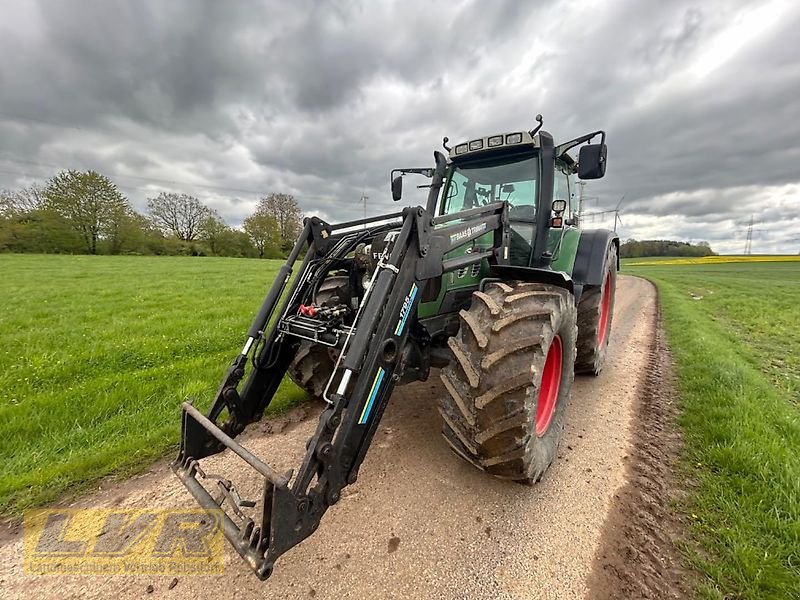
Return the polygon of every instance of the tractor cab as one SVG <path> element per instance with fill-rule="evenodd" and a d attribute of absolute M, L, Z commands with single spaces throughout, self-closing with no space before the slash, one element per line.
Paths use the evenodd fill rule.
<path fill-rule="evenodd" d="M 437 193 L 429 195 L 427 211 L 442 217 L 502 202 L 507 204 L 510 230 L 510 264 L 521 267 L 548 268 L 569 272 L 571 265 L 569 258 L 559 260 L 564 243 L 576 244 L 579 236 L 577 218 L 576 175 L 583 180 L 604 177 L 606 156 L 605 133 L 599 130 L 555 147 L 551 133 L 543 131 L 541 115 L 537 115 L 538 126 L 532 130 L 491 135 L 448 146 L 448 137 L 442 143 L 449 156 L 438 155 L 436 164 L 442 180 Z M 402 193 L 402 176 L 411 172 L 434 178 L 434 169 L 397 169 L 392 172 L 392 192 L 395 200 L 399 200 Z M 582 146 L 577 163 L 567 152 L 591 140 L 600 135 L 600 143 Z M 475 240 L 480 245 L 486 240 Z"/>
<path fill-rule="evenodd" d="M 510 246 L 511 265 L 528 266 L 532 255 L 536 230 L 537 215 L 541 213 L 550 219 L 550 210 L 539 206 L 541 187 L 541 163 L 538 148 L 540 144 L 539 136 L 524 132 L 517 132 L 484 137 L 459 144 L 449 149 L 448 167 L 437 214 L 443 215 L 455 213 L 497 202 L 507 202 L 511 233 Z"/>

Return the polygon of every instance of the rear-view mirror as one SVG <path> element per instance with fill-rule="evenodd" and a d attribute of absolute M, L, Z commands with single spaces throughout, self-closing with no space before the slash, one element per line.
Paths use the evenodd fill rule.
<path fill-rule="evenodd" d="M 391 187 L 392 197 L 394 201 L 399 201 L 402 197 L 402 189 L 403 183 L 401 174 L 392 180 Z"/>
<path fill-rule="evenodd" d="M 581 147 L 579 154 L 578 167 L 578 177 L 583 180 L 603 178 L 606 169 L 607 149 L 606 144 L 593 144 Z"/>

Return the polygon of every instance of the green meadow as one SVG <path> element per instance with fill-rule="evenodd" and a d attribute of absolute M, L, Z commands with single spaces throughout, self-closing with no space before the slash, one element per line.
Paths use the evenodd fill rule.
<path fill-rule="evenodd" d="M 105 475 L 125 476 L 178 449 L 180 402 L 191 396 L 206 409 L 228 364 L 241 347 L 246 330 L 281 262 L 217 258 L 0 255 L 0 514 L 15 516 L 23 509 L 83 491 Z M 665 264 L 634 259 L 638 265 L 623 264 L 623 271 L 651 279 L 659 286 L 664 322 L 675 363 L 685 445 L 681 473 L 691 482 L 689 498 L 680 505 L 692 524 L 687 556 L 704 577 L 701 595 L 708 598 L 800 598 L 800 306 L 800 262 Z M 277 412 L 305 399 L 304 392 L 285 381 L 270 410 Z"/>
<path fill-rule="evenodd" d="M 800 598 L 800 303 L 800 261 L 768 262 L 747 261 L 713 264 L 669 264 L 632 259 L 622 271 L 649 278 L 658 286 L 667 336 L 675 362 L 680 403 L 680 424 L 684 433 L 684 460 L 680 468 L 691 485 L 689 499 L 680 507 L 692 524 L 687 556 L 704 577 L 700 594 L 707 598 L 764 598 L 777 599 Z"/>
<path fill-rule="evenodd" d="M 75 494 L 106 475 L 125 476 L 178 449 L 181 403 L 185 398 L 196 398 L 198 407 L 207 408 L 231 359 L 241 350 L 245 333 L 282 261 L 217 258 L 25 255 L 0 255 L 0 514 L 15 516 L 24 508 L 52 501 L 67 492 Z M 269 410 L 278 412 L 305 398 L 305 393 L 286 381 Z"/>

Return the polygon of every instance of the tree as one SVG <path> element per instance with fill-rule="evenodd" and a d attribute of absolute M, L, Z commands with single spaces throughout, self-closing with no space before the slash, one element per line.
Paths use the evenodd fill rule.
<path fill-rule="evenodd" d="M 260 205 L 255 213 L 244 220 L 243 224 L 243 228 L 252 241 L 257 250 L 260 258 L 271 257 L 277 255 L 281 242 L 281 237 L 279 224 L 276 218 L 269 214 L 263 211 Z"/>
<path fill-rule="evenodd" d="M 70 170 L 61 172 L 49 180 L 43 192 L 45 208 L 52 210 L 64 218 L 67 222 L 81 237 L 89 254 L 96 254 L 99 240 L 114 234 L 120 224 L 131 212 L 127 200 L 110 180 L 94 171 L 81 172 Z"/>
<path fill-rule="evenodd" d="M 256 212 L 261 212 L 274 217 L 277 222 L 280 236 L 280 246 L 283 251 L 287 251 L 292 248 L 302 227 L 302 213 L 296 200 L 291 194 L 273 193 L 260 200 Z"/>
<path fill-rule="evenodd" d="M 223 234 L 230 229 L 219 214 L 212 210 L 200 225 L 199 238 L 203 241 L 207 243 L 212 254 L 220 254 L 221 247 L 220 242 Z"/>
<path fill-rule="evenodd" d="M 701 242 L 696 245 L 680 241 L 664 240 L 648 240 L 638 241 L 633 239 L 629 239 L 622 244 L 620 248 L 620 258 L 627 258 L 665 256 L 689 256 L 693 257 L 715 255 L 708 242 Z"/>
<path fill-rule="evenodd" d="M 228 228 L 227 230 L 220 234 L 217 241 L 218 253 L 221 256 L 254 258 L 259 256 L 259 252 L 253 244 L 249 235 L 243 231 L 236 230 Z"/>
<path fill-rule="evenodd" d="M 0 251 L 50 253 L 78 253 L 85 251 L 83 241 L 76 231 L 72 228 L 67 220 L 53 210 L 43 209 L 27 211 L 0 218 Z"/>
<path fill-rule="evenodd" d="M 202 223 L 209 217 L 213 215 L 212 211 L 196 198 L 186 194 L 169 193 L 161 192 L 157 197 L 148 199 L 148 207 L 150 215 L 156 225 L 167 234 L 173 234 L 181 240 L 186 241 L 193 241 L 200 235 Z"/>
<path fill-rule="evenodd" d="M 27 187 L 16 190 L 0 190 L 0 216 L 6 216 L 14 214 L 26 213 L 41 209 L 45 205 L 44 190 L 45 188 L 39 184 L 33 184 Z"/>
<path fill-rule="evenodd" d="M 142 253 L 145 248 L 145 232 L 144 230 L 146 219 L 141 215 L 132 210 L 127 210 L 111 226 L 108 233 L 105 237 L 103 248 L 104 252 L 110 254 L 119 254 L 126 252 Z"/>

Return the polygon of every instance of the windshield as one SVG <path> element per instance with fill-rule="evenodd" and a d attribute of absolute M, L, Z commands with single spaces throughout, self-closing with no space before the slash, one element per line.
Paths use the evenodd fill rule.
<path fill-rule="evenodd" d="M 449 214 L 500 201 L 507 201 L 510 205 L 510 214 L 513 218 L 534 219 L 537 188 L 538 168 L 538 156 L 527 155 L 522 157 L 511 158 L 507 157 L 490 161 L 465 165 L 453 165 L 443 196 L 444 200 L 440 214 Z"/>

